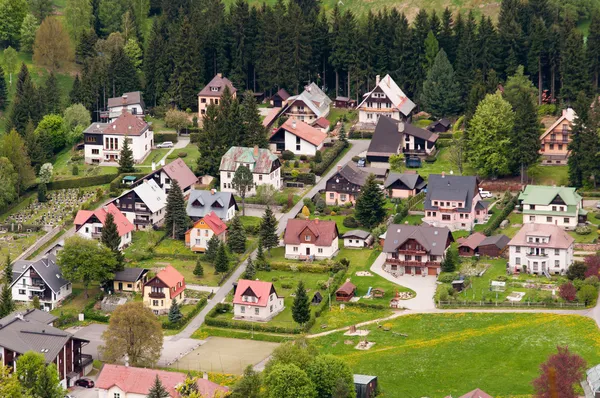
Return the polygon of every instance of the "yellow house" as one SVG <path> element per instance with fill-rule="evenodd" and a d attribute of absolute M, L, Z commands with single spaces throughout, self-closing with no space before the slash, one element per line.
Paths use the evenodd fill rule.
<path fill-rule="evenodd" d="M 540 137 L 541 146 L 540 151 L 542 159 L 541 165 L 566 165 L 568 160 L 569 152 L 568 148 L 572 135 L 571 131 L 576 114 L 572 108 L 563 110 L 561 117 L 554 122 Z"/>
<path fill-rule="evenodd" d="M 205 252 L 208 246 L 208 242 L 215 234 L 219 239 L 220 241 L 224 242 L 226 238 L 227 225 L 218 217 L 214 211 L 212 211 L 206 215 L 195 223 L 192 228 L 187 231 L 185 235 L 185 240 L 186 246 L 190 247 L 193 252 Z"/>
<path fill-rule="evenodd" d="M 153 278 L 144 285 L 143 292 L 143 303 L 147 306 L 157 315 L 167 313 L 173 300 L 176 299 L 179 303 L 185 299 L 185 282 L 184 278 L 173 266 L 169 265 L 163 269 Z"/>
<path fill-rule="evenodd" d="M 142 292 L 144 284 L 147 282 L 147 277 L 148 269 L 140 268 L 127 268 L 122 271 L 116 272 L 113 281 L 113 288 L 114 292 Z"/>
<path fill-rule="evenodd" d="M 198 94 L 198 121 L 200 128 L 202 125 L 203 118 L 209 105 L 213 104 L 218 105 L 225 88 L 228 87 L 233 98 L 235 98 L 237 89 L 233 85 L 231 81 L 222 75 L 222 73 L 217 73 L 213 78 Z"/>

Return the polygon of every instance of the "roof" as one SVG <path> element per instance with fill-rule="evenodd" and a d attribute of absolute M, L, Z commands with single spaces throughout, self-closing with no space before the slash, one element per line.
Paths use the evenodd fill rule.
<path fill-rule="evenodd" d="M 263 118 L 262 124 L 264 127 L 268 127 L 273 124 L 281 112 L 283 108 L 275 107 L 270 109 L 269 109 L 268 113 L 264 119 Z"/>
<path fill-rule="evenodd" d="M 339 293 L 344 293 L 348 295 L 352 294 L 356 289 L 356 286 L 350 282 L 348 281 L 347 280 L 338 290 L 337 288 L 336 293 L 341 292 Z"/>
<path fill-rule="evenodd" d="M 287 100 L 290 96 L 290 95 L 285 89 L 281 88 L 273 95 L 275 96 L 279 96 L 283 101 Z"/>
<path fill-rule="evenodd" d="M 547 224 L 527 223 L 529 224 L 524 224 L 514 237 L 509 241 L 508 245 L 513 246 L 525 246 L 533 244 L 537 247 L 554 248 L 559 248 L 566 249 L 573 245 L 574 239 L 566 232 L 561 228 L 552 224 Z M 542 237 L 549 237 L 549 243 L 527 243 L 527 236 Z"/>
<path fill-rule="evenodd" d="M 201 218 L 210 212 L 214 212 L 220 219 L 226 219 L 228 211 L 232 202 L 236 210 L 238 209 L 233 193 L 207 190 L 195 190 L 195 189 L 190 192 L 189 199 L 187 203 L 186 213 L 191 217 L 196 218 Z"/>
<path fill-rule="evenodd" d="M 411 135 L 429 142 L 437 142 L 439 135 L 428 130 L 420 128 L 411 124 L 399 121 L 386 116 L 380 116 L 378 121 L 370 144 L 367 153 L 373 156 L 384 155 L 388 156 L 398 153 L 402 142 L 403 134 Z"/>
<path fill-rule="evenodd" d="M 364 385 L 368 384 L 374 380 L 377 379 L 377 376 L 364 375 L 358 374 L 354 374 L 353 376 L 354 380 L 354 384 L 357 384 Z"/>
<path fill-rule="evenodd" d="M 222 76 L 222 73 L 217 73 L 213 78 L 198 94 L 198 96 L 213 97 L 220 97 L 223 93 L 225 86 L 229 87 L 231 94 L 235 93 L 237 90 L 233 85 L 231 81 L 227 78 Z M 219 90 L 213 92 L 210 87 L 215 87 Z"/>
<path fill-rule="evenodd" d="M 126 268 L 122 271 L 116 271 L 113 280 L 117 281 L 130 282 L 135 282 L 141 279 L 144 274 L 148 272 L 148 269 L 142 268 Z"/>
<path fill-rule="evenodd" d="M 365 183 L 370 173 L 366 173 L 353 162 L 349 162 L 341 168 L 337 173 L 339 174 L 347 180 L 352 183 L 362 187 Z M 335 174 L 329 179 L 331 180 L 337 177 Z"/>
<path fill-rule="evenodd" d="M 402 183 L 410 190 L 417 188 L 422 188 L 427 184 L 420 175 L 415 173 L 401 173 L 393 172 L 389 174 L 384 183 L 384 187 L 387 188 L 392 185 L 398 181 Z"/>
<path fill-rule="evenodd" d="M 254 147 L 255 148 L 233 146 L 222 156 L 219 171 L 236 171 L 239 163 L 252 165 L 250 168 L 253 173 L 265 174 L 269 174 L 274 164 L 279 165 L 279 160 L 277 156 L 272 153 L 269 149 Z"/>
<path fill-rule="evenodd" d="M 485 392 L 478 388 L 465 394 L 458 398 L 493 398 L 493 397 Z"/>
<path fill-rule="evenodd" d="M 163 166 L 160 170 L 164 171 L 167 176 L 172 180 L 176 180 L 182 190 L 185 190 L 191 186 L 197 183 L 198 178 L 190 168 L 186 164 L 181 158 L 177 158 L 177 159 Z"/>
<path fill-rule="evenodd" d="M 319 117 L 313 124 L 322 128 L 326 128 L 330 126 L 330 122 L 324 117 Z"/>
<path fill-rule="evenodd" d="M 570 187 L 557 187 L 551 186 L 527 185 L 524 191 L 519 196 L 519 200 L 522 200 L 524 204 L 544 205 L 548 205 L 553 201 L 556 196 L 559 196 L 567 206 L 577 205 L 581 202 L 582 198 L 576 191 L 576 188 Z"/>
<path fill-rule="evenodd" d="M 181 291 L 185 290 L 185 283 L 183 275 L 172 266 L 168 264 L 166 267 L 157 273 L 156 278 L 160 279 L 164 283 L 170 288 L 177 288 L 174 292 L 170 289 L 171 298 L 176 297 Z M 178 288 L 177 284 L 180 282 L 183 283 Z"/>
<path fill-rule="evenodd" d="M 362 239 L 367 239 L 367 238 L 372 235 L 367 231 L 359 230 L 352 230 L 343 234 L 342 238 L 356 237 Z"/>
<path fill-rule="evenodd" d="M 233 303 L 241 305 L 250 305 L 263 307 L 267 306 L 271 291 L 276 293 L 272 283 L 263 281 L 240 279 L 238 282 L 235 292 Z M 253 293 L 259 301 L 250 303 L 243 300 L 242 296 L 247 295 L 247 293 Z"/>
<path fill-rule="evenodd" d="M 110 123 L 93 123 L 83 132 L 86 133 L 112 135 L 116 135 L 139 136 L 148 130 L 149 126 L 144 120 L 133 115 L 128 111 L 123 111 L 120 116 Z"/>
<path fill-rule="evenodd" d="M 14 286 L 20 279 L 21 275 L 29 269 L 31 266 L 44 282 L 54 293 L 58 293 L 62 287 L 70 283 L 70 282 L 62 277 L 62 274 L 56 262 L 56 254 L 49 254 L 36 261 L 19 260 L 15 262 L 13 266 L 13 272 L 19 272 L 19 276 L 13 279 L 11 286 Z"/>
<path fill-rule="evenodd" d="M 134 92 L 129 92 L 125 93 L 120 97 L 109 98 L 107 102 L 108 108 L 117 107 L 125 105 L 130 105 L 139 104 L 144 105 L 142 98 L 141 91 L 136 91 Z"/>
<path fill-rule="evenodd" d="M 426 225 L 419 225 L 419 226 L 399 224 L 392 224 L 387 228 L 383 251 L 386 252 L 394 252 L 405 242 L 410 239 L 416 240 L 431 255 L 443 255 L 447 247 L 446 244 L 453 241 L 452 235 L 450 231 L 447 227 L 434 227 Z"/>
<path fill-rule="evenodd" d="M 331 99 L 313 82 L 308 85 L 301 94 L 294 96 L 288 98 L 288 103 L 284 111 L 291 107 L 295 101 L 301 101 L 310 108 L 312 112 L 316 115 L 317 119 L 327 114 L 331 103 Z"/>
<path fill-rule="evenodd" d="M 416 106 L 405 94 L 391 77 L 388 73 L 372 91 L 364 95 L 364 99 L 359 105 L 359 109 L 365 101 L 369 98 L 371 93 L 378 88 L 382 90 L 390 100 L 395 108 L 405 116 L 409 116 Z"/>
<path fill-rule="evenodd" d="M 439 207 L 432 204 L 432 200 L 457 201 L 464 202 L 464 207 L 455 209 L 459 212 L 470 212 L 472 207 L 473 200 L 478 193 L 477 189 L 478 185 L 476 176 L 463 176 L 430 174 L 428 178 L 428 184 L 427 193 L 424 205 L 424 210 L 437 210 Z"/>
<path fill-rule="evenodd" d="M 483 246 L 493 245 L 500 249 L 502 249 L 509 243 L 510 239 L 506 235 L 500 234 L 498 235 L 490 236 L 485 238 L 479 245 L 480 247 Z"/>
<path fill-rule="evenodd" d="M 475 250 L 480 244 L 480 243 L 486 239 L 486 235 L 483 234 L 479 232 L 475 232 L 460 242 L 459 246 L 468 247 L 473 250 Z"/>
<path fill-rule="evenodd" d="M 339 236 L 336 223 L 335 221 L 321 220 L 316 219 L 314 220 L 289 219 L 284 234 L 284 244 L 296 244 L 305 243 L 301 239 L 300 235 L 307 227 L 315 237 L 315 240 L 309 243 L 319 246 L 331 246 L 334 240 Z"/>
<path fill-rule="evenodd" d="M 293 118 L 288 118 L 280 128 L 276 130 L 274 134 L 275 134 L 281 130 L 284 130 L 308 142 L 317 147 L 320 146 L 327 137 L 327 134 L 316 128 L 300 120 Z"/>
<path fill-rule="evenodd" d="M 591 390 L 592 393 L 599 392 L 600 390 L 600 364 L 591 368 L 586 371 L 586 376 L 587 384 Z M 587 394 L 586 397 L 587 398 Z"/>
<path fill-rule="evenodd" d="M 126 176 L 121 180 L 126 181 L 130 181 L 132 182 L 137 180 L 137 177 L 133 176 Z"/>
<path fill-rule="evenodd" d="M 134 226 L 127 218 L 113 203 L 109 203 L 109 204 L 93 211 L 85 210 L 79 210 L 75 218 L 74 222 L 76 229 L 80 229 L 93 216 L 95 216 L 103 226 L 106 218 L 109 213 L 112 214 L 120 237 L 134 230 Z"/>
<path fill-rule="evenodd" d="M 577 115 L 576 114 L 573 108 L 567 108 L 562 111 L 562 115 L 549 127 L 541 134 L 540 139 L 542 139 L 552 132 L 555 128 L 565 121 L 570 122 L 568 123 L 573 123 Z"/>
<path fill-rule="evenodd" d="M 132 189 L 137 195 L 144 203 L 153 213 L 164 208 L 167 202 L 167 195 L 158 185 L 154 180 L 146 180 L 141 184 Z M 121 195 L 121 197 L 127 194 L 127 191 L 125 194 Z"/>
<path fill-rule="evenodd" d="M 206 215 L 202 218 L 195 222 L 191 229 L 187 231 L 197 228 L 197 224 L 204 223 L 213 231 L 215 235 L 219 235 L 227 229 L 227 225 L 216 215 L 214 211 L 212 211 Z"/>

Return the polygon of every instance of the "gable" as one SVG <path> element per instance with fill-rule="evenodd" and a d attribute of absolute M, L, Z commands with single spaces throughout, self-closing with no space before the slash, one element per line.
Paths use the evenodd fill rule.
<path fill-rule="evenodd" d="M 313 243 L 316 241 L 317 235 L 307 226 L 302 230 L 300 234 L 299 233 L 300 242 L 307 243 Z"/>
<path fill-rule="evenodd" d="M 567 205 L 566 204 L 560 195 L 561 194 L 557 194 L 550 203 L 552 204 L 565 205 Z"/>

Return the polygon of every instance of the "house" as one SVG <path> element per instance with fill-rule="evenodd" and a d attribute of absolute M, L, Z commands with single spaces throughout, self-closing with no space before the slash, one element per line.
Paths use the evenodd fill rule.
<path fill-rule="evenodd" d="M 287 105 L 283 108 L 282 115 L 283 115 L 289 118 L 293 117 L 299 120 L 307 123 L 311 126 L 319 118 L 328 116 L 330 110 L 331 100 L 315 83 L 311 83 L 307 86 L 305 86 L 304 90 L 301 94 L 287 98 Z"/>
<path fill-rule="evenodd" d="M 260 185 L 272 185 L 275 190 L 279 190 L 282 186 L 281 164 L 279 158 L 269 150 L 255 146 L 254 148 L 242 147 L 232 147 L 223 155 L 220 165 L 220 175 L 221 191 L 236 193 L 231 183 L 236 170 L 241 165 L 248 167 L 253 174 L 254 186 L 247 192 L 247 196 L 253 196 L 256 192 L 256 187 Z"/>
<path fill-rule="evenodd" d="M 137 293 L 142 292 L 144 284 L 147 282 L 147 275 L 150 270 L 143 268 L 126 268 L 122 271 L 116 271 L 113 280 L 113 292 L 133 292 Z"/>
<path fill-rule="evenodd" d="M 574 242 L 574 238 L 558 226 L 550 224 L 530 224 L 524 224 L 508 244 L 509 250 L 509 263 L 510 269 L 516 272 L 522 272 L 541 275 L 560 274 L 564 274 L 573 262 Z"/>
<path fill-rule="evenodd" d="M 284 234 L 285 258 L 292 259 L 303 259 L 314 258 L 319 259 L 332 258 L 338 251 L 338 238 L 339 234 L 335 221 L 326 221 L 317 219 L 313 220 L 290 219 L 287 224 Z"/>
<path fill-rule="evenodd" d="M 356 105 L 356 101 L 347 97 L 341 96 L 337 96 L 334 101 L 334 104 L 335 108 L 349 109 L 353 109 Z"/>
<path fill-rule="evenodd" d="M 152 369 L 109 364 L 104 363 L 97 378 L 95 387 L 98 391 L 98 398 L 145 398 L 148 394 L 155 381 L 157 376 L 168 393 L 170 398 L 179 398 L 182 396 L 177 392 L 176 387 L 184 383 L 186 379 L 187 375 L 183 373 Z M 199 378 L 196 382 L 201 397 L 212 398 L 224 396 L 228 392 L 227 388 L 203 378 Z"/>
<path fill-rule="evenodd" d="M 378 120 L 374 133 L 367 152 L 367 160 L 375 167 L 384 167 L 389 168 L 389 160 L 390 156 L 402 153 L 406 156 L 426 157 L 435 153 L 436 149 L 436 143 L 439 135 L 428 130 L 417 127 L 407 122 L 396 120 L 386 116 L 382 116 Z"/>
<path fill-rule="evenodd" d="M 107 102 L 107 112 L 101 112 L 101 119 L 112 122 L 119 117 L 124 109 L 133 115 L 144 120 L 146 107 L 142 97 L 142 94 L 140 91 L 138 91 L 125 93 L 120 97 L 109 98 Z"/>
<path fill-rule="evenodd" d="M 269 101 L 271 106 L 277 108 L 281 108 L 287 104 L 287 101 L 290 97 L 290 95 L 285 89 L 281 88 L 271 97 Z"/>
<path fill-rule="evenodd" d="M 376 177 L 381 177 L 385 178 L 386 173 L 386 169 L 382 169 L 362 167 L 358 168 L 354 162 L 348 162 L 344 167 L 338 166 L 337 172 L 326 181 L 325 200 L 327 205 L 343 205 L 347 203 L 355 204 L 356 200 L 360 193 L 362 187 L 370 174 L 375 174 Z"/>
<path fill-rule="evenodd" d="M 165 194 L 168 194 L 172 181 L 177 181 L 177 182 L 185 197 L 193 188 L 195 184 L 198 183 L 198 178 L 194 173 L 181 158 L 177 158 L 177 159 L 156 170 L 153 171 L 131 185 L 133 187 L 137 186 L 148 180 L 154 180 L 160 188 L 164 190 Z"/>
<path fill-rule="evenodd" d="M 384 270 L 394 273 L 418 275 L 430 275 L 437 276 L 441 270 L 441 265 L 447 249 L 454 240 L 449 228 L 443 227 L 433 227 L 425 225 L 415 226 L 411 225 L 391 224 L 387 229 L 382 252 L 386 254 Z"/>
<path fill-rule="evenodd" d="M 374 397 L 377 392 L 377 383 L 378 381 L 377 376 L 373 376 L 357 374 L 353 375 L 356 394 L 356 398 L 369 398 Z"/>
<path fill-rule="evenodd" d="M 0 365 L 7 366 L 12 370 L 16 370 L 16 359 L 30 350 L 43 354 L 46 364 L 56 364 L 58 372 L 60 383 L 63 388 L 73 386 L 75 381 L 91 371 L 93 359 L 90 355 L 82 354 L 82 347 L 88 344 L 88 340 L 78 338 L 70 333 L 52 326 L 57 317 L 46 312 L 35 309 L 14 312 L 0 320 Z"/>
<path fill-rule="evenodd" d="M 600 364 L 586 370 L 586 379 L 580 383 L 584 393 L 584 398 L 600 398 Z"/>
<path fill-rule="evenodd" d="M 465 238 L 460 238 L 458 241 L 458 252 L 460 256 L 465 256 L 470 257 L 476 255 L 478 252 L 478 247 L 481 242 L 487 237 L 484 233 L 476 232 Z"/>
<path fill-rule="evenodd" d="M 305 122 L 290 117 L 282 126 L 275 130 L 269 139 L 270 147 L 271 151 L 276 152 L 290 151 L 297 155 L 301 155 L 314 156 L 317 151 L 321 150 L 328 135 L 317 128 L 313 127 Z"/>
<path fill-rule="evenodd" d="M 541 147 L 540 152 L 542 158 L 541 165 L 566 165 L 569 154 L 568 144 L 571 142 L 572 130 L 576 114 L 572 107 L 562 111 L 562 115 L 548 128 L 544 132 L 540 137 Z"/>
<path fill-rule="evenodd" d="M 426 182 L 418 173 L 401 173 L 393 172 L 389 174 L 384 183 L 384 188 L 388 196 L 392 198 L 407 198 L 416 195 L 428 186 Z"/>
<path fill-rule="evenodd" d="M 185 279 L 173 266 L 169 265 L 157 273 L 155 277 L 146 282 L 143 287 L 143 303 L 147 306 L 157 315 L 167 313 L 173 300 L 176 299 L 179 304 L 185 299 Z"/>
<path fill-rule="evenodd" d="M 108 214 L 112 214 L 121 240 L 119 245 L 119 249 L 123 249 L 131 243 L 134 226 L 120 210 L 112 202 L 107 205 L 99 208 L 93 211 L 87 210 L 78 210 L 74 221 L 76 234 L 89 239 L 100 239 L 106 218 Z"/>
<path fill-rule="evenodd" d="M 487 237 L 480 243 L 478 247 L 478 251 L 481 256 L 486 256 L 492 258 L 497 258 L 502 256 L 505 252 L 508 244 L 510 240 L 506 235 L 500 234 Z"/>
<path fill-rule="evenodd" d="M 583 209 L 582 202 L 582 197 L 576 192 L 576 188 L 566 187 L 528 185 L 520 195 L 518 199 L 522 209 L 524 224 L 532 223 L 557 225 L 567 230 L 572 230 L 576 228 L 579 223 L 585 223 L 587 219 L 587 211 Z"/>
<path fill-rule="evenodd" d="M 473 176 L 462 176 L 446 175 L 443 172 L 441 175 L 435 174 L 431 174 L 428 178 L 427 194 L 424 203 L 425 216 L 422 222 L 438 227 L 447 227 L 451 230 L 472 230 L 475 224 L 485 222 L 488 212 L 488 203 L 483 201 L 479 193 L 477 177 Z"/>
<path fill-rule="evenodd" d="M 195 222 L 193 226 L 185 234 L 185 244 L 194 252 L 205 252 L 208 247 L 209 240 L 215 235 L 222 242 L 226 242 L 226 235 L 227 225 L 212 211 L 202 218 Z"/>
<path fill-rule="evenodd" d="M 478 388 L 476 389 L 471 391 L 459 397 L 460 398 L 495 398 L 482 390 Z"/>
<path fill-rule="evenodd" d="M 220 219 L 226 222 L 231 220 L 239 209 L 234 196 L 231 192 L 220 192 L 213 189 L 209 190 L 191 190 L 186 210 L 188 216 L 195 222 L 212 212 L 216 214 Z"/>
<path fill-rule="evenodd" d="M 369 232 L 361 230 L 352 230 L 347 232 L 342 236 L 344 244 L 344 247 L 358 248 L 369 247 L 373 242 L 373 236 Z"/>
<path fill-rule="evenodd" d="M 217 73 L 213 78 L 198 94 L 198 123 L 201 128 L 204 116 L 209 105 L 218 105 L 226 86 L 234 99 L 236 97 L 237 89 L 233 86 L 232 82 L 221 73 Z"/>
<path fill-rule="evenodd" d="M 444 133 L 449 131 L 452 126 L 451 122 L 447 119 L 443 118 L 438 120 L 431 123 L 427 128 L 430 131 L 437 133 Z"/>
<path fill-rule="evenodd" d="M 324 117 L 320 117 L 314 122 L 313 127 L 318 128 L 322 133 L 326 133 L 329 132 L 330 128 L 330 123 L 328 119 Z"/>
<path fill-rule="evenodd" d="M 125 138 L 129 139 L 129 146 L 132 151 L 133 159 L 135 163 L 139 163 L 143 161 L 150 152 L 154 144 L 154 139 L 153 132 L 145 121 L 132 114 L 125 109 L 115 120 L 109 123 L 92 123 L 89 127 L 84 130 L 84 151 L 85 163 L 90 164 L 99 164 L 103 162 L 118 162 Z"/>
<path fill-rule="evenodd" d="M 120 210 L 135 227 L 135 230 L 144 230 L 149 229 L 154 225 L 160 225 L 165 217 L 166 211 L 167 196 L 163 189 L 160 188 L 154 179 L 145 181 L 131 190 L 126 192 L 111 202 Z"/>
<path fill-rule="evenodd" d="M 13 281 L 11 285 L 12 299 L 17 302 L 30 303 L 36 295 L 39 299 L 41 308 L 45 311 L 50 311 L 58 307 L 62 301 L 72 293 L 72 286 L 70 282 L 62 277 L 62 274 L 56 262 L 56 256 L 53 254 L 49 254 L 36 261 L 18 260 L 13 265 Z"/>
<path fill-rule="evenodd" d="M 284 309 L 284 299 L 278 295 L 273 284 L 265 281 L 240 279 L 235 290 L 233 302 L 234 312 L 234 318 L 255 321 L 265 322 L 273 318 Z"/>
<path fill-rule="evenodd" d="M 383 116 L 399 121 L 406 121 L 410 120 L 412 113 L 416 106 L 406 95 L 388 74 L 382 80 L 378 74 L 376 77 L 376 84 L 373 90 L 363 95 L 363 99 L 357 108 L 359 111 L 359 122 L 366 124 L 377 124 L 380 117 Z"/>
<path fill-rule="evenodd" d="M 336 301 L 344 301 L 346 302 L 351 300 L 355 295 L 356 290 L 356 286 L 349 281 L 346 281 L 340 288 L 336 290 L 335 294 L 336 298 Z"/>

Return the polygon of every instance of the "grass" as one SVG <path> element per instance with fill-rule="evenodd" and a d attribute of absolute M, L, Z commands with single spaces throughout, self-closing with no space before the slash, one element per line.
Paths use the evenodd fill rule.
<path fill-rule="evenodd" d="M 194 332 L 191 337 L 195 339 L 199 339 L 203 340 L 210 336 L 243 339 L 248 339 L 260 341 L 277 342 L 283 342 L 295 339 L 295 336 L 267 333 L 242 330 L 235 330 L 223 328 L 212 327 L 204 325 Z"/>
<path fill-rule="evenodd" d="M 550 354 L 555 353 L 557 345 L 568 345 L 570 351 L 581 355 L 590 365 L 600 362 L 600 341 L 597 328 L 593 320 L 578 316 L 566 316 L 546 314 L 430 314 L 405 316 L 389 322 L 392 330 L 387 332 L 372 325 L 368 340 L 377 343 L 368 351 L 358 351 L 354 347 L 361 338 L 344 336 L 340 332 L 312 340 L 321 354 L 335 354 L 351 367 L 353 373 L 377 375 L 381 389 L 386 398 L 459 396 L 478 387 L 494 396 L 512 396 L 533 394 L 532 380 L 538 376 L 539 366 Z M 396 336 L 393 332 L 407 334 L 406 338 Z M 343 344 L 348 339 L 353 344 Z M 411 365 L 399 366 L 399 362 Z"/>
<path fill-rule="evenodd" d="M 165 233 L 164 231 L 158 231 L 151 230 L 147 231 L 133 231 L 132 239 L 132 243 L 125 249 L 124 253 L 126 259 L 134 259 L 143 257 L 148 255 L 148 254 L 159 242 L 164 237 Z"/>
<path fill-rule="evenodd" d="M 567 231 L 567 233 L 575 239 L 575 243 L 593 243 L 597 240 L 599 236 L 598 231 L 596 228 L 591 228 L 591 233 L 586 235 L 581 235 L 577 234 L 575 231 Z"/>
<path fill-rule="evenodd" d="M 66 229 L 62 229 L 51 239 L 39 248 L 36 250 L 30 255 L 29 254 L 28 260 L 32 259 L 52 246 L 54 246 L 66 232 Z"/>
<path fill-rule="evenodd" d="M 182 158 L 185 163 L 193 170 L 196 168 L 198 160 L 200 156 L 200 153 L 196 144 L 190 144 L 184 148 L 174 150 L 173 154 L 185 153 L 188 155 Z M 174 159 L 168 160 L 167 159 L 167 163 L 171 163 Z"/>
<path fill-rule="evenodd" d="M 343 225 L 344 219 L 348 216 L 342 215 L 337 215 L 333 216 L 329 215 L 322 215 L 316 216 L 311 214 L 310 218 L 313 219 L 317 218 L 321 220 L 335 221 L 339 232 L 340 236 L 347 232 L 351 230 L 368 230 L 363 227 L 358 227 L 350 228 Z"/>
<path fill-rule="evenodd" d="M 433 120 L 425 118 L 423 119 L 419 119 L 413 122 L 412 124 L 420 128 L 425 128 L 429 126 L 433 121 Z"/>
<path fill-rule="evenodd" d="M 46 234 L 43 230 L 38 232 L 26 233 L 6 233 L 2 234 L 2 238 L 11 238 L 11 241 L 0 241 L 0 257 L 4 262 L 5 255 L 10 254 L 11 258 L 14 259 L 22 253 L 39 239 Z"/>
<path fill-rule="evenodd" d="M 196 264 L 196 260 L 187 260 L 170 257 L 160 257 L 158 256 L 151 259 L 139 261 L 135 261 L 128 263 L 128 266 L 133 267 L 139 267 L 151 269 L 156 268 L 161 268 L 169 264 L 178 270 L 184 277 L 186 284 L 192 284 L 212 286 L 217 287 L 221 278 L 221 274 L 216 274 L 214 267 L 213 265 L 205 261 L 201 261 L 204 269 L 204 276 L 200 278 L 196 277 L 193 273 Z"/>
<path fill-rule="evenodd" d="M 568 166 L 564 165 L 565 166 L 540 166 L 536 169 L 539 170 L 536 175 L 533 179 L 532 184 L 541 185 L 555 185 L 559 186 L 561 185 L 568 186 Z"/>
<path fill-rule="evenodd" d="M 245 229 L 246 228 L 251 226 L 253 227 L 257 227 L 260 225 L 261 221 L 261 217 L 251 216 L 239 216 L 241 222 Z"/>
<path fill-rule="evenodd" d="M 166 156 L 170 149 L 166 148 L 160 148 L 156 149 L 153 149 L 151 152 L 140 165 L 145 166 L 151 166 L 154 161 L 158 166 L 158 164 L 162 158 Z"/>
<path fill-rule="evenodd" d="M 161 119 L 150 116 L 147 116 L 146 119 L 147 122 L 152 123 L 154 133 L 155 132 L 170 132 L 175 133 L 175 130 L 171 128 L 167 128 L 164 119 Z"/>
<path fill-rule="evenodd" d="M 81 177 L 87 177 L 96 175 L 113 174 L 118 173 L 118 167 L 112 166 L 100 166 L 85 164 L 83 158 L 77 161 L 72 161 L 71 158 L 75 155 L 83 155 L 82 151 L 72 151 L 69 147 L 60 152 L 56 157 L 53 163 L 53 176 L 54 180 L 59 180 L 76 178 Z M 72 172 L 74 163 L 78 166 L 78 174 L 74 176 Z"/>
<path fill-rule="evenodd" d="M 422 167 L 414 170 L 420 175 L 425 178 L 431 174 L 440 174 L 444 172 L 448 174 L 452 171 L 457 174 L 457 171 L 450 161 L 450 153 L 448 148 L 443 148 L 439 150 L 439 152 L 436 161 L 432 163 L 422 162 Z M 464 171 L 463 169 L 463 175 L 472 175 L 474 174 L 467 164 Z"/>
<path fill-rule="evenodd" d="M 97 286 L 88 286 L 88 298 L 85 297 L 83 286 L 81 283 L 73 283 L 72 288 L 72 293 L 61 305 L 61 306 L 51 311 L 52 315 L 58 316 L 62 313 L 66 313 L 77 314 L 82 312 L 87 304 L 100 292 L 100 288 Z"/>

